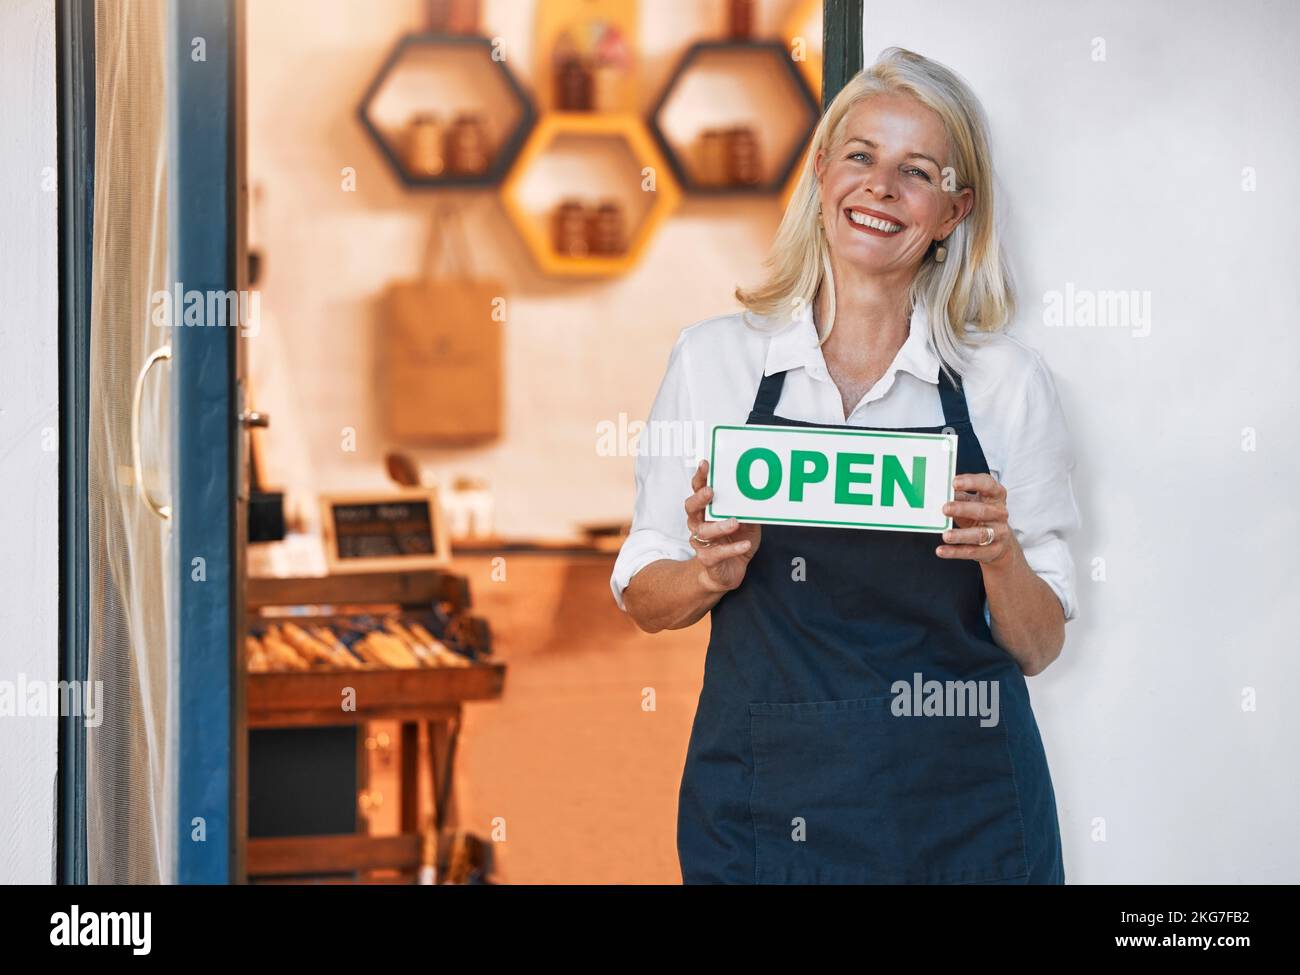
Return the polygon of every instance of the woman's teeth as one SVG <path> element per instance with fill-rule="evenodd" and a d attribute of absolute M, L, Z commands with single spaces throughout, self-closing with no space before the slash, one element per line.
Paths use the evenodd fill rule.
<path fill-rule="evenodd" d="M 902 226 L 861 213 L 857 211 L 849 210 L 848 215 L 853 222 L 883 232 L 896 233 L 902 230 Z"/>

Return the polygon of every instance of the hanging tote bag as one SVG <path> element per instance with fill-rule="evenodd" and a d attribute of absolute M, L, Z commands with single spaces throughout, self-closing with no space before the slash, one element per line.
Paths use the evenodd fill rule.
<path fill-rule="evenodd" d="M 482 443 L 500 437 L 502 421 L 502 327 L 494 313 L 505 293 L 500 282 L 475 278 L 470 270 L 467 241 L 459 213 L 449 207 L 435 211 L 421 279 L 389 284 L 381 305 L 378 365 L 379 394 L 388 434 L 397 441 L 417 443 L 459 445 Z M 447 264 L 449 272 L 440 271 L 440 264 Z"/>

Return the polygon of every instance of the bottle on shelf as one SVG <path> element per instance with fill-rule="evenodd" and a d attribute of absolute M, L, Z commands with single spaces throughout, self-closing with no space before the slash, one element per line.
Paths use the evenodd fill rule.
<path fill-rule="evenodd" d="M 551 54 L 554 109 L 561 111 L 586 111 L 592 109 L 593 87 L 592 72 L 571 32 L 566 31 L 556 36 Z"/>
<path fill-rule="evenodd" d="M 631 61 L 630 52 L 623 34 L 614 25 L 606 25 L 595 47 L 595 53 L 591 69 L 591 109 L 598 111 L 615 111 L 623 106 L 624 84 Z"/>
<path fill-rule="evenodd" d="M 453 34 L 475 34 L 479 32 L 480 8 L 479 0 L 450 0 L 447 18 L 447 32 Z"/>
<path fill-rule="evenodd" d="M 729 0 L 728 7 L 728 37 L 733 40 L 748 40 L 754 37 L 754 0 Z"/>
<path fill-rule="evenodd" d="M 418 879 L 418 885 L 437 885 L 437 863 L 438 843 L 437 833 L 430 818 L 422 831 L 421 844 L 420 865 Z"/>
<path fill-rule="evenodd" d="M 452 0 L 425 0 L 424 6 L 425 10 L 425 29 L 430 33 L 447 33 L 451 17 Z"/>

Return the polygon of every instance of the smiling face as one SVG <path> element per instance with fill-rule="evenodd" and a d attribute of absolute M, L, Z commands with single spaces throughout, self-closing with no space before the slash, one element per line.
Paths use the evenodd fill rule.
<path fill-rule="evenodd" d="M 943 189 L 944 167 L 952 165 L 945 129 L 939 115 L 911 96 L 890 94 L 872 96 L 853 106 L 843 121 L 838 141 L 819 151 L 815 160 L 825 232 L 835 263 L 872 275 L 896 273 L 910 279 L 934 241 L 945 239 L 973 206 L 973 190 L 966 188 L 950 192 Z"/>

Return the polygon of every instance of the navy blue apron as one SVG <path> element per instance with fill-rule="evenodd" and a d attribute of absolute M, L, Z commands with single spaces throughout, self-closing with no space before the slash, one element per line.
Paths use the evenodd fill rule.
<path fill-rule="evenodd" d="M 938 534 L 766 524 L 743 583 L 714 605 L 704 678 L 679 793 L 678 850 L 684 883 L 1064 883 L 1057 810 L 1049 770 L 1023 675 L 1013 657 L 994 643 L 984 612 L 985 590 L 978 562 L 937 557 Z M 896 680 L 914 684 L 919 681 L 997 681 L 999 721 L 990 725 L 977 715 L 896 716 L 891 709 Z M 939 390 L 947 429 L 958 434 L 957 473 L 988 473 L 987 461 L 970 422 L 965 394 L 940 370 Z M 824 426 L 775 416 L 785 376 L 782 371 L 762 378 L 748 422 L 767 425 Z M 935 434 L 945 427 L 889 428 Z"/>

